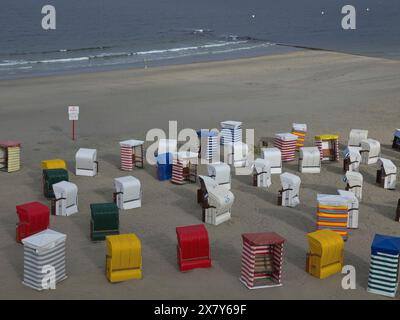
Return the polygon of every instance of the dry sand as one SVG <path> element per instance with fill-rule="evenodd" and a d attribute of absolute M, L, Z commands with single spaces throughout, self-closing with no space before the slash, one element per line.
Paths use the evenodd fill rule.
<path fill-rule="evenodd" d="M 292 122 L 306 122 L 310 128 L 306 145 L 313 145 L 312 135 L 324 133 L 338 133 L 345 145 L 350 128 L 369 129 L 369 136 L 381 141 L 383 155 L 395 161 L 398 167 L 400 153 L 393 151 L 390 146 L 394 129 L 399 126 L 400 84 L 400 62 L 325 52 L 302 52 L 293 54 L 221 62 L 165 67 L 153 69 L 119 71 L 7 81 L 0 81 L 0 139 L 20 139 L 23 144 L 23 169 L 14 174 L 0 173 L 0 298 L 41 299 L 185 299 L 382 299 L 366 292 L 371 242 L 375 233 L 400 236 L 399 225 L 393 220 L 399 192 L 384 190 L 374 185 L 376 166 L 362 167 L 364 178 L 364 197 L 360 209 L 360 228 L 351 232 L 345 247 L 345 264 L 355 265 L 357 272 L 357 289 L 345 291 L 341 287 L 342 275 L 338 274 L 324 280 L 313 278 L 304 271 L 307 248 L 306 233 L 315 231 L 316 193 L 336 193 L 336 189 L 343 188 L 341 162 L 324 164 L 321 174 L 301 174 L 301 204 L 295 208 L 283 208 L 276 205 L 279 176 L 273 176 L 273 184 L 268 191 L 251 187 L 251 177 L 233 177 L 233 192 L 236 196 L 232 220 L 219 226 L 206 226 L 210 234 L 213 268 L 182 273 L 177 270 L 175 226 L 201 223 L 201 209 L 196 203 L 196 185 L 175 186 L 168 181 L 160 182 L 155 179 L 155 167 L 147 166 L 144 170 L 136 169 L 131 173 L 142 181 L 144 195 L 142 208 L 120 213 L 122 233 L 134 232 L 141 238 L 143 249 L 143 280 L 109 284 L 104 274 L 105 258 L 105 243 L 91 243 L 89 236 L 89 203 L 112 201 L 113 178 L 127 174 L 119 170 L 119 141 L 126 139 L 143 139 L 150 128 L 168 128 L 168 120 L 178 120 L 179 128 L 217 128 L 220 121 L 231 119 L 243 121 L 245 128 L 255 128 L 256 138 L 290 130 Z M 51 228 L 67 234 L 67 279 L 50 292 L 37 292 L 22 285 L 23 247 L 15 242 L 16 205 L 31 201 L 48 202 L 41 193 L 41 160 L 55 157 L 67 159 L 70 171 L 70 180 L 79 186 L 79 213 L 70 217 L 51 217 Z M 274 231 L 286 238 L 283 287 L 248 291 L 239 281 L 242 232 Z M 73 174 L 75 152 L 80 147 L 98 148 L 101 172 L 96 178 L 78 177 Z M 66 109 L 67 105 L 81 105 L 77 142 L 71 141 Z M 285 170 L 296 173 L 297 161 L 285 165 Z"/>

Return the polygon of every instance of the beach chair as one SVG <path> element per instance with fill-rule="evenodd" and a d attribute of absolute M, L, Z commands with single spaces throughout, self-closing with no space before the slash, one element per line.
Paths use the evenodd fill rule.
<path fill-rule="evenodd" d="M 172 171 L 171 182 L 177 184 L 184 184 L 185 182 L 192 183 L 197 183 L 197 171 L 198 153 L 190 152 L 188 151 L 182 152 L 178 152 L 174 154 L 173 160 Z"/>
<path fill-rule="evenodd" d="M 269 161 L 261 158 L 259 158 L 254 161 L 253 168 L 253 186 L 266 188 L 270 187 L 272 183 L 271 178 L 271 166 Z"/>
<path fill-rule="evenodd" d="M 0 171 L 4 171 L 9 173 L 18 171 L 21 167 L 21 161 L 20 157 L 21 149 L 21 143 L 18 141 L 0 141 Z"/>
<path fill-rule="evenodd" d="M 157 176 L 160 181 L 169 180 L 172 178 L 173 155 L 177 152 L 177 140 L 173 139 L 160 139 L 159 142 L 157 152 Z"/>
<path fill-rule="evenodd" d="M 90 204 L 91 213 L 90 230 L 90 236 L 92 241 L 100 241 L 105 240 L 106 235 L 115 235 L 119 234 L 119 214 L 118 207 L 113 203 L 98 203 L 94 204 Z"/>
<path fill-rule="evenodd" d="M 295 135 L 291 133 L 277 133 L 279 134 L 275 134 L 274 145 L 274 147 L 278 148 L 281 152 L 281 161 L 284 162 L 289 162 L 295 160 L 295 156 L 297 145 L 297 141 L 298 137 Z"/>
<path fill-rule="evenodd" d="M 268 288 L 282 286 L 283 253 L 285 239 L 279 235 L 273 232 L 261 232 L 259 233 L 248 233 L 242 234 L 243 249 L 242 250 L 242 260 L 240 281 L 249 289 L 253 289 Z"/>
<path fill-rule="evenodd" d="M 39 291 L 51 288 L 51 285 L 54 285 L 53 289 L 55 289 L 55 285 L 67 278 L 66 269 L 66 235 L 49 229 L 47 229 L 22 240 L 24 247 L 23 284 L 29 287 Z M 54 283 L 51 283 L 49 276 L 54 275 Z"/>
<path fill-rule="evenodd" d="M 145 152 L 144 147 L 144 141 L 131 139 L 131 140 L 120 141 L 120 166 L 121 170 L 128 171 L 132 171 L 134 167 L 140 168 L 144 168 L 144 156 Z"/>
<path fill-rule="evenodd" d="M 21 240 L 32 235 L 47 229 L 49 227 L 50 219 L 49 217 L 50 213 L 49 208 L 45 205 L 41 203 L 37 202 L 31 202 L 16 206 L 16 212 L 19 220 L 16 226 L 16 238 L 17 242 L 21 242 Z"/>
<path fill-rule="evenodd" d="M 350 133 L 349 134 L 348 146 L 353 147 L 360 147 L 361 145 L 361 141 L 367 139 L 368 139 L 368 130 L 356 129 L 351 129 Z"/>
<path fill-rule="evenodd" d="M 195 225 L 176 227 L 177 241 L 177 259 L 179 270 L 183 272 L 198 268 L 210 268 L 212 264 L 211 260 L 209 239 L 207 230 L 203 224 Z"/>
<path fill-rule="evenodd" d="M 321 230 L 306 234 L 307 235 L 309 246 L 309 251 L 306 257 L 306 272 L 320 279 L 324 279 L 342 271 L 344 256 L 344 241 L 340 235 L 330 230 Z"/>
<path fill-rule="evenodd" d="M 70 182 L 63 181 L 56 183 L 52 185 L 55 197 L 56 198 L 52 199 L 51 212 L 54 215 L 69 216 L 78 212 L 78 187 L 74 184 Z"/>
<path fill-rule="evenodd" d="M 353 171 L 346 171 L 345 176 L 344 175 L 343 180 L 346 184 L 346 191 L 350 191 L 354 193 L 360 202 L 362 198 L 363 177 L 361 173 Z"/>
<path fill-rule="evenodd" d="M 218 148 L 219 139 L 217 131 L 213 131 L 207 130 L 202 129 L 197 131 L 197 134 L 199 138 L 199 155 L 201 160 L 207 163 L 213 163 L 219 161 L 218 156 L 219 155 Z"/>
<path fill-rule="evenodd" d="M 228 121 L 224 121 L 220 123 L 221 127 L 220 137 L 220 141 L 221 145 L 230 144 L 232 144 L 236 142 L 241 142 L 242 140 L 242 122 L 229 120 Z"/>
<path fill-rule="evenodd" d="M 362 156 L 362 164 L 366 164 L 366 165 L 378 163 L 377 162 L 380 156 L 381 149 L 380 142 L 376 140 L 372 139 L 366 139 L 361 141 L 361 148 L 360 152 Z"/>
<path fill-rule="evenodd" d="M 273 148 L 262 148 L 261 150 L 261 154 L 262 158 L 269 161 L 271 166 L 271 174 L 281 174 L 282 172 L 282 157 L 280 149 L 275 147 L 271 147 Z"/>
<path fill-rule="evenodd" d="M 209 224 L 218 225 L 230 219 L 231 217 L 231 208 L 234 201 L 234 197 L 233 193 L 222 186 L 219 186 L 217 182 L 211 178 L 206 176 L 199 176 L 202 191 L 204 195 L 201 203 L 202 205 L 202 221 Z"/>
<path fill-rule="evenodd" d="M 302 173 L 320 173 L 321 169 L 321 165 L 320 152 L 318 148 L 316 147 L 300 147 L 299 152 L 299 171 Z"/>
<path fill-rule="evenodd" d="M 400 251 L 400 237 L 389 236 L 376 234 L 372 243 L 371 248 L 370 268 L 369 270 L 368 285 L 367 292 L 394 298 L 398 289 L 399 277 Z"/>
<path fill-rule="evenodd" d="M 75 156 L 76 164 L 76 175 L 79 176 L 96 176 L 98 172 L 97 150 L 95 149 L 80 148 L 77 152 Z"/>
<path fill-rule="evenodd" d="M 240 141 L 240 142 L 229 143 L 225 143 L 225 149 L 224 151 L 226 155 L 226 163 L 232 165 L 236 168 L 245 167 L 248 165 L 248 158 L 249 150 L 248 145 Z"/>
<path fill-rule="evenodd" d="M 349 199 L 340 195 L 317 194 L 317 220 L 316 224 L 317 226 L 316 230 L 330 230 L 335 232 L 339 234 L 343 239 L 343 240 L 347 240 L 348 236 L 348 223 Z"/>
<path fill-rule="evenodd" d="M 338 161 L 339 159 L 339 137 L 338 135 L 330 134 L 323 134 L 325 135 L 321 135 L 315 136 L 315 145 L 320 151 L 321 162 L 322 161 Z"/>
<path fill-rule="evenodd" d="M 347 228 L 352 229 L 357 229 L 358 227 L 359 213 L 359 201 L 355 195 L 355 194 L 350 191 L 340 190 L 338 190 L 338 194 L 343 198 L 344 198 L 348 200 L 348 211 Z"/>
<path fill-rule="evenodd" d="M 105 239 L 106 241 L 106 278 L 112 283 L 136 279 L 142 279 L 142 266 L 141 243 L 140 239 L 135 234 L 131 233 L 132 234 L 111 235 L 107 235 Z"/>
<path fill-rule="evenodd" d="M 68 182 L 69 178 L 68 171 L 64 169 L 44 169 L 43 172 L 43 193 L 46 198 L 50 199 L 54 199 L 55 197 L 53 186 L 55 184 L 64 181 Z"/>
<path fill-rule="evenodd" d="M 349 146 L 344 149 L 343 154 L 343 169 L 344 173 L 348 171 L 359 171 L 359 167 L 362 159 L 360 151 L 361 151 L 361 147 L 353 147 Z"/>
<path fill-rule="evenodd" d="M 298 150 L 302 147 L 304 147 L 304 144 L 307 132 L 307 124 L 293 123 L 292 126 L 292 131 L 291 133 L 297 136 L 296 149 L 297 150 Z"/>
<path fill-rule="evenodd" d="M 290 207 L 296 207 L 300 202 L 299 197 L 299 193 L 301 181 L 299 177 L 293 174 L 289 173 L 282 173 L 280 177 L 282 187 L 279 191 L 278 198 L 278 205 Z"/>
<path fill-rule="evenodd" d="M 114 180 L 115 193 L 114 191 L 114 201 L 117 205 L 120 210 L 127 210 L 141 207 L 142 195 L 142 190 L 140 180 L 132 176 L 126 176 L 122 177 L 116 178 Z"/>
<path fill-rule="evenodd" d="M 383 158 L 379 158 L 378 163 L 379 168 L 377 171 L 376 180 L 377 184 L 378 184 L 385 189 L 394 190 L 396 189 L 397 172 L 397 168 L 393 162 L 391 160 Z"/>
<path fill-rule="evenodd" d="M 393 149 L 400 150 L 400 129 L 396 129 L 394 133 L 393 141 L 392 146 Z"/>

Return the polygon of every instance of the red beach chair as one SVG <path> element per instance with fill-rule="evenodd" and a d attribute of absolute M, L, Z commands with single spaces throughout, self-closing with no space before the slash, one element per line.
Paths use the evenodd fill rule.
<path fill-rule="evenodd" d="M 48 229 L 49 225 L 49 221 L 50 211 L 48 207 L 38 202 L 32 202 L 16 206 L 16 209 L 19 220 L 17 224 L 16 231 L 16 238 L 17 242 L 21 242 L 21 240 L 27 237 L 42 231 Z"/>
<path fill-rule="evenodd" d="M 211 266 L 210 248 L 207 230 L 202 223 L 198 225 L 196 225 L 177 227 L 176 230 L 178 243 L 177 250 L 178 266 L 179 264 L 180 271 L 186 271 L 197 268 L 210 268 Z"/>

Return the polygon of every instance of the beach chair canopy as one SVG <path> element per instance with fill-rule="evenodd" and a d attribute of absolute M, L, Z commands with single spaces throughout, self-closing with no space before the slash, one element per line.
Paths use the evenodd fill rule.
<path fill-rule="evenodd" d="M 400 254 L 400 237 L 396 237 L 377 234 L 376 234 L 374 238 L 373 242 L 371 246 L 371 250 L 372 254 L 376 254 L 379 252 L 388 254 L 392 255 L 396 255 Z"/>
<path fill-rule="evenodd" d="M 41 164 L 43 170 L 46 169 L 67 169 L 66 163 L 64 160 L 60 159 L 52 159 L 50 160 L 43 160 Z"/>
<path fill-rule="evenodd" d="M 325 141 L 334 140 L 338 140 L 339 138 L 339 136 L 334 134 L 321 134 L 323 135 L 319 135 L 315 136 L 315 140 Z"/>
<path fill-rule="evenodd" d="M 50 217 L 50 213 L 49 208 L 45 205 L 41 203 L 37 202 L 31 202 L 24 204 L 16 206 L 16 210 L 19 220 L 17 224 L 17 236 L 16 234 L 17 241 L 21 241 L 23 238 L 27 237 L 44 230 L 49 227 Z"/>
<path fill-rule="evenodd" d="M 400 139 L 400 129 L 396 129 L 394 133 L 394 137 L 396 137 Z"/>
<path fill-rule="evenodd" d="M 222 128 L 235 129 L 240 128 L 242 126 L 242 122 L 238 121 L 228 120 L 229 121 L 224 121 L 220 123 L 220 124 Z"/>
<path fill-rule="evenodd" d="M 274 135 L 276 136 L 275 137 L 283 141 L 292 141 L 296 140 L 297 142 L 297 136 L 291 133 L 278 133 Z"/>
<path fill-rule="evenodd" d="M 292 129 L 298 131 L 307 132 L 307 124 L 293 123 L 292 125 Z"/>

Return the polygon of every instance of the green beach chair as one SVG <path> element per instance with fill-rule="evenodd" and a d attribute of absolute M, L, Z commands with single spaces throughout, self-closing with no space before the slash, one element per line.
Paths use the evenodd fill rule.
<path fill-rule="evenodd" d="M 90 234 L 92 241 L 99 241 L 104 240 L 107 235 L 119 235 L 119 211 L 117 205 L 114 203 L 99 203 L 90 205 L 91 213 Z"/>
<path fill-rule="evenodd" d="M 43 193 L 46 198 L 50 198 L 50 199 L 55 197 L 52 185 L 63 181 L 69 181 L 68 171 L 64 169 L 44 169 L 43 172 Z"/>

